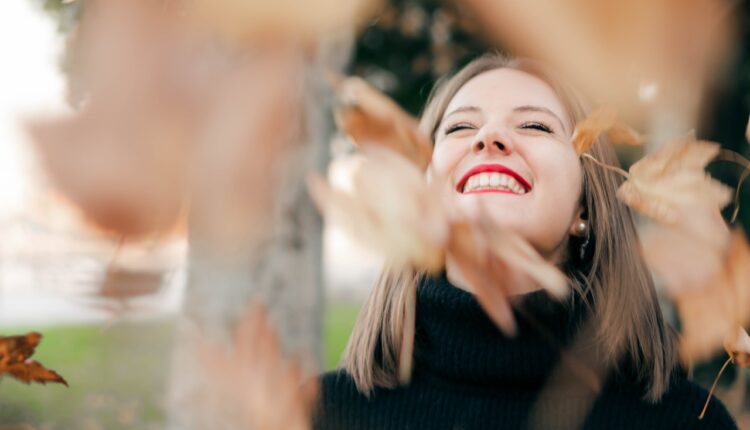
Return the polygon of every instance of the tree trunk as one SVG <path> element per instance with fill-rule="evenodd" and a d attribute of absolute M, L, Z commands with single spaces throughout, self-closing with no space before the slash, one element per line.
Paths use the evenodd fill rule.
<path fill-rule="evenodd" d="M 285 157 L 283 171 L 273 200 L 272 220 L 259 235 L 249 230 L 244 246 L 236 247 L 231 254 L 218 252 L 201 240 L 207 231 L 225 222 L 223 210 L 215 210 L 196 221 L 191 219 L 187 285 L 181 320 L 178 325 L 172 359 L 171 382 L 168 388 L 168 428 L 178 430 L 247 428 L 247 423 L 226 414 L 204 401 L 204 388 L 211 384 L 210 369 L 195 353 L 204 340 L 228 343 L 236 321 L 247 311 L 250 303 L 260 301 L 268 308 L 271 322 L 278 332 L 284 353 L 304 357 L 304 368 L 316 371 L 324 356 L 321 341 L 323 306 L 321 248 L 321 220 L 307 193 L 305 178 L 309 171 L 322 171 L 327 162 L 329 141 L 332 133 L 331 106 L 332 97 L 324 75 L 325 71 L 343 66 L 342 52 L 348 55 L 348 49 L 335 49 L 329 44 L 330 59 L 323 50 L 317 53 L 316 63 L 306 65 L 302 87 L 304 94 L 304 113 L 300 117 L 301 143 Z M 267 177 L 265 183 L 244 185 L 249 189 L 273 186 Z M 257 216 L 249 212 L 248 217 Z"/>

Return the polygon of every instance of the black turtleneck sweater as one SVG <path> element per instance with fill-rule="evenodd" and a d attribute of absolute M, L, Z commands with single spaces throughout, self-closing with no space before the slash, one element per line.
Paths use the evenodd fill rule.
<path fill-rule="evenodd" d="M 550 375 L 559 375 L 560 351 L 573 340 L 582 317 L 582 311 L 554 304 L 541 293 L 526 294 L 522 299 L 523 315 L 517 315 L 518 335 L 512 338 L 504 336 L 486 315 L 472 295 L 451 285 L 443 275 L 423 280 L 417 291 L 416 330 L 413 376 L 409 385 L 391 389 L 377 388 L 367 397 L 358 392 L 351 377 L 341 369 L 321 375 L 321 395 L 314 419 L 314 428 L 327 430 L 348 429 L 434 429 L 459 430 L 482 429 L 562 429 L 573 428 L 596 429 L 735 429 L 736 425 L 721 403 L 714 397 L 703 420 L 697 419 L 707 395 L 706 390 L 686 380 L 683 373 L 675 372 L 668 391 L 658 403 L 643 401 L 643 388 L 625 376 L 610 376 L 597 395 L 584 384 L 554 384 L 549 381 L 565 380 Z"/>

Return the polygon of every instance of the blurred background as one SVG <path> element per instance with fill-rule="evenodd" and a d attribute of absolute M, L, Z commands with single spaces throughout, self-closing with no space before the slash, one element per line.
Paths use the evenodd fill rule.
<path fill-rule="evenodd" d="M 179 321 L 187 314 L 210 320 L 215 315 L 236 315 L 239 309 L 226 307 L 203 292 L 189 298 L 191 271 L 210 260 L 188 248 L 194 237 L 184 233 L 129 243 L 92 228 L 69 202 L 51 190 L 27 123 L 35 118 L 68 115 L 87 103 L 78 96 L 69 42 L 86 5 L 84 1 L 33 0 L 5 0 L 0 15 L 0 57 L 4 60 L 0 75 L 0 335 L 15 335 L 37 330 L 45 337 L 33 357 L 63 375 L 71 386 L 22 384 L 8 377 L 0 379 L 0 429 L 166 429 L 171 409 L 181 402 L 171 386 L 175 368 L 179 368 Z M 418 116 L 436 80 L 486 51 L 515 52 L 515 45 L 504 46 L 494 37 L 482 31 L 472 10 L 460 2 L 385 0 L 357 27 L 344 32 L 323 57 L 343 74 L 360 76 L 397 101 L 406 111 Z M 298 220 L 312 236 L 280 235 L 293 242 L 295 237 L 304 244 L 305 254 L 287 265 L 304 271 L 298 279 L 309 279 L 312 285 L 306 310 L 312 317 L 283 324 L 282 333 L 301 333 L 319 369 L 334 369 L 345 345 L 359 309 L 382 265 L 382 258 L 357 245 L 335 226 L 323 226 L 312 210 Z M 750 106 L 750 6 L 744 1 L 727 2 L 727 12 L 736 22 L 737 34 L 710 86 L 710 96 L 703 99 L 695 131 L 699 138 L 715 141 L 750 158 L 745 134 Z M 345 188 L 349 185 L 348 165 L 336 161 L 354 150 L 350 144 L 336 137 L 330 114 L 330 94 L 313 130 L 321 149 L 311 168 L 326 172 L 331 182 Z M 736 186 L 742 169 L 729 163 L 713 163 L 709 171 L 730 186 Z M 709 385 L 724 356 L 695 368 L 695 379 L 705 385 Z M 276 282 L 252 273 L 225 280 L 227 285 Z M 625 167 L 636 160 L 642 153 L 631 149 L 619 154 Z M 739 211 L 739 222 L 747 232 L 750 225 L 750 210 Z M 289 297 L 268 292 L 271 302 L 283 307 Z M 750 205 L 750 189 L 741 191 L 741 207 Z M 242 260 L 221 273 L 243 273 Z M 220 294 L 218 277 L 211 280 L 213 294 Z M 671 305 L 665 300 L 665 311 L 671 316 Z M 296 328 L 310 325 L 309 334 Z M 740 389 L 726 382 L 724 389 Z"/>

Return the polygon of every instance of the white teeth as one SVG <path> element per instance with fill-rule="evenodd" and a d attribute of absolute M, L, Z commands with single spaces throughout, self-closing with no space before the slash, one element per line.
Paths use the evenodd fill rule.
<path fill-rule="evenodd" d="M 496 186 L 500 185 L 501 181 L 501 177 L 499 173 L 492 173 L 490 176 L 490 186 L 496 187 Z"/>
<path fill-rule="evenodd" d="M 469 178 L 464 186 L 463 193 L 479 189 L 493 189 L 508 190 L 518 194 L 525 194 L 526 190 L 519 184 L 517 180 L 510 176 L 499 172 L 486 172 L 473 175 Z"/>

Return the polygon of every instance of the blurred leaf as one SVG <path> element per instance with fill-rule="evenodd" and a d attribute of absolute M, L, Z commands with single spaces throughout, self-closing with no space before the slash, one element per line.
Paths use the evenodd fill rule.
<path fill-rule="evenodd" d="M 680 211 L 695 208 L 723 208 L 731 199 L 732 194 L 729 188 L 710 177 L 704 170 L 707 163 L 719 153 L 719 145 L 715 143 L 688 139 L 681 139 L 666 145 L 653 153 L 647 155 L 632 165 L 629 171 L 629 178 L 617 191 L 618 198 L 634 209 L 653 219 L 666 224 L 676 223 Z"/>
<path fill-rule="evenodd" d="M 348 33 L 355 29 L 374 12 L 380 2 L 375 0 L 350 0 L 343 2 L 328 0 L 277 0 L 272 2 L 257 0 L 194 0 L 189 3 L 188 15 L 198 23 L 236 41 L 271 43 L 275 41 L 302 40 L 315 44 L 318 38 L 326 35 Z"/>
<path fill-rule="evenodd" d="M 358 145 L 381 145 L 401 154 L 413 162 L 419 169 L 424 170 L 430 162 L 432 153 L 432 144 L 431 139 L 419 130 L 417 120 L 403 110 L 391 99 L 377 90 L 362 79 L 354 77 L 349 77 L 336 84 L 336 90 L 339 101 L 339 105 L 335 113 L 336 122 L 339 128 Z"/>
<path fill-rule="evenodd" d="M 644 81 L 657 82 L 660 88 L 658 106 L 683 117 L 690 125 L 695 121 L 702 87 L 719 68 L 728 53 L 734 29 L 734 14 L 728 13 L 736 2 L 709 0 L 662 0 L 602 1 L 590 0 L 557 1 L 537 0 L 517 1 L 463 0 L 472 10 L 486 32 L 510 52 L 543 60 L 596 103 L 616 106 L 629 122 L 636 124 L 649 119 L 651 111 L 643 108 L 643 103 L 638 96 L 638 88 Z"/>
<path fill-rule="evenodd" d="M 219 403 L 220 409 L 230 414 L 237 414 L 247 428 L 262 430 L 301 430 L 311 428 L 311 414 L 319 390 L 314 380 L 306 379 L 297 364 L 290 364 L 283 358 L 277 335 L 268 320 L 267 314 L 262 306 L 252 306 L 235 328 L 231 351 L 205 342 L 199 351 L 202 362 L 212 379 L 212 383 L 206 387 L 207 400 Z"/>
<path fill-rule="evenodd" d="M 745 329 L 740 326 L 736 326 L 734 332 L 729 332 L 724 341 L 724 348 L 730 356 L 732 363 L 740 367 L 746 368 L 750 367 L 750 337 Z"/>
<path fill-rule="evenodd" d="M 353 190 L 347 193 L 330 187 L 324 179 L 312 175 L 308 183 L 311 195 L 327 220 L 342 227 L 352 236 L 366 246 L 382 254 L 394 265 L 414 265 L 429 271 L 437 271 L 443 264 L 443 248 L 448 232 L 448 219 L 441 202 L 442 181 L 436 180 L 428 183 L 423 173 L 408 160 L 393 151 L 375 146 L 362 148 L 363 155 L 353 177 Z"/>
<path fill-rule="evenodd" d="M 586 153 L 599 137 L 601 134 L 605 134 L 611 143 L 616 144 L 620 144 L 639 145 L 643 144 L 643 139 L 640 134 L 625 124 L 618 121 L 616 111 L 609 109 L 602 108 L 595 111 L 576 125 L 572 138 L 574 147 L 577 154 L 581 154 Z"/>
<path fill-rule="evenodd" d="M 750 321 L 750 249 L 742 232 L 737 230 L 732 233 L 730 245 L 726 253 L 726 258 L 719 272 L 701 288 L 682 289 L 674 298 L 681 320 L 682 328 L 681 357 L 687 362 L 707 359 L 720 347 L 727 336 L 734 334 L 737 326 L 747 326 Z"/>

